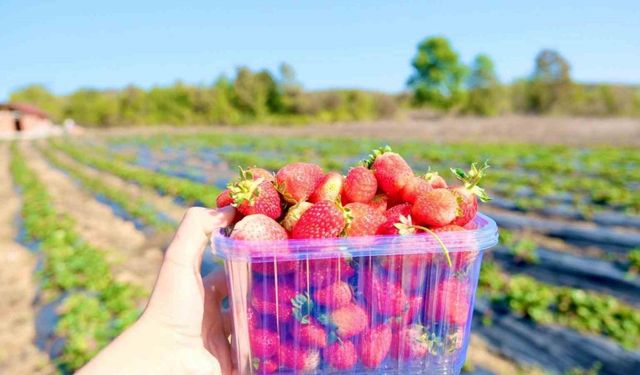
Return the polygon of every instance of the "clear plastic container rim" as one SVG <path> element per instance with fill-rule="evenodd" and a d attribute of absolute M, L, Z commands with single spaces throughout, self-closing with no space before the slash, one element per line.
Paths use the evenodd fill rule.
<path fill-rule="evenodd" d="M 476 228 L 463 231 L 439 232 L 436 238 L 429 233 L 422 232 L 418 234 L 399 236 L 379 236 L 345 237 L 322 239 L 296 239 L 272 241 L 255 241 L 237 240 L 224 236 L 223 230 L 214 232 L 211 238 L 213 254 L 226 260 L 243 260 L 255 262 L 296 260 L 330 258 L 347 255 L 352 257 L 396 255 L 427 253 L 443 253 L 443 243 L 450 253 L 470 251 L 484 251 L 498 244 L 498 229 L 494 220 L 479 212 L 471 223 L 467 224 L 466 228 Z"/>

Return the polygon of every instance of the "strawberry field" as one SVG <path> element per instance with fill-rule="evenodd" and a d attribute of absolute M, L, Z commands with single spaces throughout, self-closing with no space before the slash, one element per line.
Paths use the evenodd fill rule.
<path fill-rule="evenodd" d="M 467 168 L 474 161 L 489 160 L 490 167 L 482 184 L 493 200 L 481 206 L 481 211 L 495 219 L 500 227 L 501 243 L 483 258 L 473 325 L 473 337 L 464 371 L 477 374 L 633 374 L 640 368 L 640 162 L 638 148 L 549 146 L 505 143 L 480 145 L 331 137 L 288 137 L 211 132 L 194 134 L 103 136 L 0 144 L 3 159 L 8 160 L 1 183 L 10 185 L 20 208 L 8 221 L 16 225 L 12 236 L 37 262 L 35 269 L 14 267 L 15 272 L 31 272 L 35 294 L 31 323 L 35 325 L 33 345 L 50 358 L 41 371 L 71 372 L 81 366 L 137 316 L 151 287 L 163 251 L 185 208 L 191 205 L 215 206 L 218 195 L 238 173 L 238 167 L 258 165 L 274 171 L 292 161 L 308 161 L 343 173 L 376 148 L 387 143 L 404 156 L 416 173 L 438 172 L 448 180 L 453 180 L 449 167 Z M 203 272 L 220 266 L 212 257 L 206 257 Z"/>

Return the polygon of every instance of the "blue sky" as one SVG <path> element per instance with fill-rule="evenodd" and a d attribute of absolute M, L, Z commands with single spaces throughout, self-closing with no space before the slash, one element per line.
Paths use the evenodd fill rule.
<path fill-rule="evenodd" d="M 179 79 L 189 83 L 210 83 L 221 73 L 232 75 L 237 65 L 275 69 L 282 60 L 290 63 L 295 69 L 299 80 L 309 89 L 348 87 L 375 89 L 394 92 L 402 89 L 411 69 L 409 62 L 419 41 L 430 34 L 447 36 L 466 63 L 478 53 L 486 52 L 494 59 L 500 79 L 507 81 L 530 74 L 535 54 L 544 47 L 556 48 L 571 62 L 573 78 L 583 81 L 640 83 L 640 3 L 636 1 L 446 1 L 312 1 L 183 1 L 63 1 L 0 0 L 0 100 L 6 99 L 11 91 L 29 83 L 42 83 L 58 94 L 66 94 L 80 87 L 119 88 L 131 83 L 144 87 L 169 84 Z"/>

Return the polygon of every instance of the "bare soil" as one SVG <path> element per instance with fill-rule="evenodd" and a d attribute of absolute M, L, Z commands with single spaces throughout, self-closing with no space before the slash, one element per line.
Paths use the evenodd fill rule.
<path fill-rule="evenodd" d="M 141 286 L 146 290 L 151 290 L 162 258 L 162 249 L 154 246 L 149 247 L 144 233 L 136 229 L 133 223 L 116 216 L 109 206 L 96 200 L 94 196 L 81 188 L 65 174 L 49 165 L 33 145 L 24 144 L 24 155 L 29 155 L 29 165 L 46 185 L 57 210 L 68 215 L 74 220 L 76 229 L 89 243 L 105 251 L 118 279 L 124 281 L 130 281 Z"/>
<path fill-rule="evenodd" d="M 9 171 L 9 161 L 8 144 L 0 144 L 0 200 L 2 207 L 0 214 L 0 318 L 0 373 L 9 375 L 34 374 L 55 374 L 55 368 L 50 362 L 47 354 L 40 351 L 33 343 L 35 336 L 35 311 L 32 303 L 37 291 L 37 285 L 34 279 L 35 256 L 26 249 L 13 240 L 17 237 L 17 228 L 14 221 L 19 210 L 20 200 L 13 187 Z"/>
<path fill-rule="evenodd" d="M 259 135 L 302 136 L 338 136 L 361 138 L 380 138 L 391 141 L 421 140 L 439 143 L 461 142 L 486 143 L 511 142 L 574 145 L 578 146 L 595 145 L 640 146 L 640 118 L 586 118 L 564 117 L 509 116 L 490 118 L 464 117 L 436 117 L 414 112 L 404 114 L 395 119 L 349 123 L 317 124 L 294 126 L 274 126 L 266 125 L 173 127 L 168 126 L 115 128 L 87 132 L 88 136 L 105 133 L 115 135 L 165 133 L 196 133 L 214 130 Z"/>

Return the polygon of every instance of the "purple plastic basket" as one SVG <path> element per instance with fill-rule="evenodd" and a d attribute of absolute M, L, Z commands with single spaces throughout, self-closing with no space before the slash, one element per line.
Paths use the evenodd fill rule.
<path fill-rule="evenodd" d="M 217 233 L 212 238 L 213 254 L 224 259 L 233 319 L 233 357 L 240 374 L 283 373 L 344 374 L 377 373 L 458 374 L 463 366 L 468 345 L 475 293 L 483 252 L 498 243 L 498 233 L 495 221 L 479 213 L 464 231 L 438 233 L 438 237 L 447 247 L 453 264 L 448 265 L 441 243 L 430 234 L 343 238 L 315 240 L 262 241 L 236 241 Z"/>

